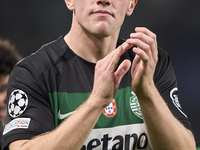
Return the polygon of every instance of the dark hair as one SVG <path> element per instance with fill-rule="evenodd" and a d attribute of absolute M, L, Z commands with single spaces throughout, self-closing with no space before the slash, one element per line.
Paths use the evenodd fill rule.
<path fill-rule="evenodd" d="M 13 68 L 18 61 L 22 58 L 16 50 L 14 45 L 11 44 L 8 40 L 4 40 L 0 39 L 0 74 L 10 74 Z"/>

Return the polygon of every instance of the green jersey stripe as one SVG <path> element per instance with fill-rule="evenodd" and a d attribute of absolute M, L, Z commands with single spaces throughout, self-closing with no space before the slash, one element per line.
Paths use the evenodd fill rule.
<path fill-rule="evenodd" d="M 116 114 L 111 117 L 109 117 L 102 113 L 97 123 L 94 128 L 96 129 L 99 128 L 105 128 L 114 127 L 118 125 L 123 125 L 132 124 L 143 123 L 143 119 L 142 119 L 136 115 L 133 111 L 133 110 L 137 109 L 141 114 L 140 110 L 139 105 L 133 105 L 132 101 L 133 93 L 131 87 L 127 87 L 125 88 L 119 89 L 117 93 L 113 99 L 115 100 L 116 106 Z M 74 112 L 85 100 L 87 100 L 91 93 L 73 93 L 59 92 L 55 92 L 50 94 L 49 95 L 50 99 L 52 108 L 54 113 L 56 126 L 57 126 L 66 118 L 59 119 L 57 115 L 73 114 L 70 112 Z M 135 95 L 134 98 L 136 97 Z M 133 99 L 136 100 L 138 99 Z"/>

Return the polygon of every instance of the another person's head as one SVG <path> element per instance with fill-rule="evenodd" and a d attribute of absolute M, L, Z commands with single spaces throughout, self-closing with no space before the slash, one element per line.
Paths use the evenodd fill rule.
<path fill-rule="evenodd" d="M 21 57 L 17 52 L 14 45 L 13 45 L 7 40 L 1 40 L 0 38 L 0 118 L 1 122 L 4 122 L 6 115 L 6 108 L 7 110 L 6 102 L 7 84 L 9 76 L 14 66 L 21 58 Z"/>

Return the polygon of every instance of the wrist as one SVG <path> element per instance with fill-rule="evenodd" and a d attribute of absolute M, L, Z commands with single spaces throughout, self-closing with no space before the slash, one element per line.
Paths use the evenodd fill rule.
<path fill-rule="evenodd" d="M 97 111 L 102 112 L 103 110 L 107 105 L 107 103 L 105 103 L 105 100 L 98 97 L 92 94 L 91 94 L 89 98 L 87 99 L 86 104 L 86 105 L 92 109 Z"/>
<path fill-rule="evenodd" d="M 160 95 L 157 89 L 158 88 L 156 88 L 154 83 L 150 83 L 152 84 L 146 84 L 146 86 L 143 86 L 145 87 L 139 89 L 136 91 L 135 92 L 137 96 L 139 101 L 147 101 L 152 100 L 153 97 L 158 96 Z"/>

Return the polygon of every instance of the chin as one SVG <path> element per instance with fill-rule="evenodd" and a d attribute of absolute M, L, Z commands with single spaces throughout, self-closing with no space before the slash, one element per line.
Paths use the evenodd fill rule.
<path fill-rule="evenodd" d="M 94 35 L 98 37 L 103 37 L 101 38 L 106 37 L 107 37 L 111 35 L 113 34 L 111 33 L 114 33 L 109 30 L 105 30 L 106 28 L 102 29 L 97 30 L 99 31 L 93 32 L 93 36 Z"/>
<path fill-rule="evenodd" d="M 94 28 L 94 32 L 98 33 L 96 34 L 101 34 L 107 36 L 112 33 L 113 26 L 112 26 L 106 22 L 100 22 L 97 24 L 96 25 Z"/>
<path fill-rule="evenodd" d="M 109 36 L 113 34 L 114 34 L 115 30 L 114 32 L 113 27 L 109 26 L 107 25 L 109 24 L 102 23 L 95 26 L 94 24 L 92 27 L 93 28 L 85 28 L 88 33 L 98 38 L 104 38 Z"/>
<path fill-rule="evenodd" d="M 102 38 L 109 37 L 111 34 L 103 32 L 101 32 L 93 34 L 94 36 L 98 38 Z"/>

